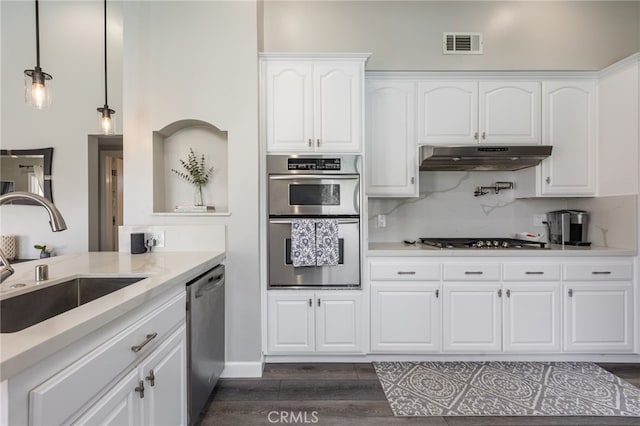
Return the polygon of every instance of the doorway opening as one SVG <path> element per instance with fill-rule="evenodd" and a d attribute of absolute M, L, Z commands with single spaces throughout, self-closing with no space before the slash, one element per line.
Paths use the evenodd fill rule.
<path fill-rule="evenodd" d="M 88 141 L 88 251 L 118 251 L 119 244 L 118 237 L 118 227 L 123 224 L 123 135 L 106 136 L 100 135 L 89 135 Z"/>

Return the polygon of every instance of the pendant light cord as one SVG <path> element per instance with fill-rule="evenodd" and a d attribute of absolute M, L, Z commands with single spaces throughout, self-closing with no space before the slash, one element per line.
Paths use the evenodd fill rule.
<path fill-rule="evenodd" d="M 107 88 L 107 0 L 104 0 L 104 77 L 105 99 L 105 107 L 109 108 L 108 107 Z"/>
<path fill-rule="evenodd" d="M 38 0 L 35 0 L 35 8 L 36 30 L 36 59 L 37 61 L 36 66 L 39 71 L 40 68 L 40 52 L 39 31 L 39 4 Z"/>

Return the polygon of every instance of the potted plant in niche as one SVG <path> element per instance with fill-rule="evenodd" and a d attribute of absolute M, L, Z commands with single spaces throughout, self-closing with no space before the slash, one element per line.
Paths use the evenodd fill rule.
<path fill-rule="evenodd" d="M 51 253 L 50 249 L 48 249 L 46 245 L 34 245 L 34 248 L 40 250 L 40 258 L 46 258 L 51 257 Z"/>
<path fill-rule="evenodd" d="M 203 194 L 203 187 L 207 185 L 214 171 L 214 167 L 206 167 L 204 154 L 201 155 L 199 159 L 193 148 L 189 148 L 189 152 L 187 160 L 179 159 L 180 162 L 185 171 L 180 171 L 172 168 L 171 170 L 180 177 L 193 185 L 194 185 L 194 206 L 201 207 L 205 206 Z"/>

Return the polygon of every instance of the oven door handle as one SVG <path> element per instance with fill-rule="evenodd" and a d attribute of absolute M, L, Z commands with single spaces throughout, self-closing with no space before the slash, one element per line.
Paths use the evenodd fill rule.
<path fill-rule="evenodd" d="M 338 224 L 357 224 L 361 221 L 358 219 L 337 218 Z M 291 224 L 294 219 L 269 219 L 269 223 L 272 224 Z M 301 215 L 300 219 L 304 219 L 306 217 L 302 216 Z M 322 220 L 322 218 L 313 218 L 315 219 Z M 332 218 L 328 218 L 326 219 L 330 219 Z"/>
<path fill-rule="evenodd" d="M 267 178 L 270 180 L 292 180 L 303 179 L 326 180 L 350 180 L 359 179 L 359 175 L 354 174 L 344 175 L 317 174 L 314 175 L 293 174 L 291 175 L 271 175 Z"/>

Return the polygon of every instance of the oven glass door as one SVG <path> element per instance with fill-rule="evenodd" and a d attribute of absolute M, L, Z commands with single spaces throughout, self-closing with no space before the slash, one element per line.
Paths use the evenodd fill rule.
<path fill-rule="evenodd" d="M 291 215 L 358 215 L 360 210 L 359 197 L 359 175 L 351 175 L 330 176 L 323 177 L 316 175 L 270 175 L 269 180 L 269 214 L 278 216 Z"/>
<path fill-rule="evenodd" d="M 269 288 L 288 287 L 360 287 L 360 232 L 358 219 L 338 219 L 339 227 L 338 231 L 339 247 L 339 263 L 335 266 L 315 266 L 293 267 L 291 259 L 291 219 L 270 219 L 269 224 Z"/>

